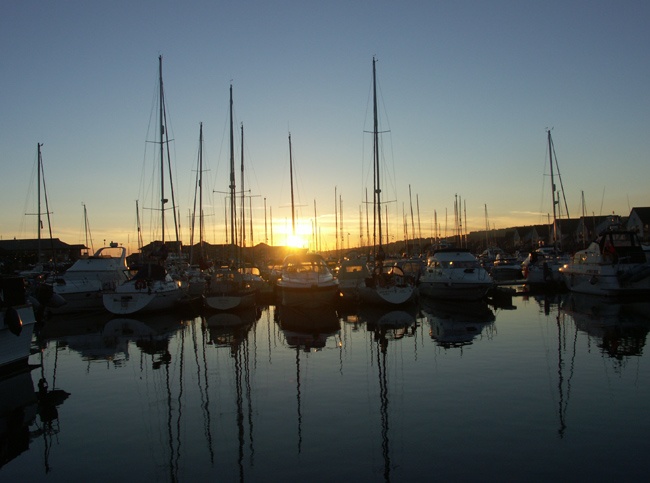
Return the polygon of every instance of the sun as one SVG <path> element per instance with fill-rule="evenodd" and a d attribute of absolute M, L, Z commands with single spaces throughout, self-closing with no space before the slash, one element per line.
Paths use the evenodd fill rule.
<path fill-rule="evenodd" d="M 287 244 L 289 247 L 296 248 L 305 248 L 308 246 L 308 242 L 302 237 L 298 235 L 289 235 L 287 239 Z"/>

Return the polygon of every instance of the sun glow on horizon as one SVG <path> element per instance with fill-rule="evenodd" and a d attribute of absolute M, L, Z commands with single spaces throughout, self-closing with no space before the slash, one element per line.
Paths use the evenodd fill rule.
<path fill-rule="evenodd" d="M 287 246 L 294 248 L 308 248 L 309 244 L 308 241 L 301 236 L 299 235 L 289 235 L 287 238 L 287 243 L 286 241 Z"/>

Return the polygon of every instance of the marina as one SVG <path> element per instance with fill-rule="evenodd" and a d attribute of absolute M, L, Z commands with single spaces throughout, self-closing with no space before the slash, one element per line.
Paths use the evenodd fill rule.
<path fill-rule="evenodd" d="M 469 481 L 570 481 L 575 479 L 638 481 L 647 473 L 639 460 L 649 450 L 646 403 L 650 398 L 650 365 L 645 348 L 650 327 L 650 302 L 624 302 L 575 293 L 551 294 L 517 293 L 510 307 L 502 308 L 482 302 L 460 303 L 421 298 L 419 303 L 400 308 L 373 306 L 333 306 L 317 309 L 268 305 L 236 312 L 151 314 L 133 318 L 105 313 L 56 315 L 37 329 L 34 341 L 38 350 L 29 357 L 31 369 L 1 380 L 3 458 L 0 467 L 0 481 L 133 481 L 294 481 L 298 480 L 421 481 L 435 478 Z"/>
<path fill-rule="evenodd" d="M 233 481 L 245 482 L 586 481 L 643 481 L 649 433 L 650 369 L 646 345 L 650 328 L 650 234 L 648 106 L 650 4 L 590 4 L 589 12 L 569 1 L 534 6 L 517 2 L 376 2 L 371 9 L 357 2 L 168 3 L 144 0 L 128 8 L 93 2 L 13 2 L 4 9 L 3 158 L 0 221 L 0 482 Z"/>

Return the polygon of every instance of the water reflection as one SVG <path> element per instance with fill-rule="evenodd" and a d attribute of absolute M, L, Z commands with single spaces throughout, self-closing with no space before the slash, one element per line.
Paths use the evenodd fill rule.
<path fill-rule="evenodd" d="M 0 379 L 0 468 L 10 461 L 29 449 L 31 437 L 29 427 L 36 417 L 38 403 L 30 370 L 26 370 L 19 373 Z"/>
<path fill-rule="evenodd" d="M 251 307 L 233 312 L 222 312 L 213 314 L 203 320 L 203 326 L 207 328 L 209 335 L 208 345 L 216 349 L 225 348 L 229 349 L 234 387 L 233 399 L 235 404 L 235 422 L 237 434 L 237 470 L 239 474 L 239 481 L 245 481 L 245 470 L 246 442 L 248 441 L 248 455 L 251 461 L 254 459 L 254 415 L 251 380 L 252 372 L 250 357 L 249 334 L 261 315 L 261 310 L 255 307 Z M 210 431 L 210 416 L 208 411 L 206 415 L 206 436 L 209 440 L 211 461 L 213 461 L 214 453 Z M 205 394 L 208 395 L 208 379 L 206 378 Z M 207 399 L 205 407 L 210 407 Z"/>
<path fill-rule="evenodd" d="M 389 377 L 391 365 L 397 362 L 393 352 L 389 350 L 390 346 L 403 343 L 406 338 L 415 337 L 417 333 L 419 310 L 418 306 L 408 306 L 398 310 L 388 310 L 381 307 L 368 307 L 359 308 L 359 317 L 366 322 L 367 331 L 373 334 L 372 347 L 371 347 L 377 369 L 377 375 L 379 395 L 379 413 L 381 429 L 381 445 L 383 465 L 382 473 L 384 481 L 390 481 L 395 464 L 392 459 L 391 448 L 391 431 L 392 425 L 391 421 L 390 398 L 391 398 Z"/>
<path fill-rule="evenodd" d="M 33 368 L 25 368 L 19 372 L 3 376 L 0 380 L 0 468 L 29 449 L 31 443 L 36 439 L 42 439 L 44 448 L 43 461 L 45 473 L 49 473 L 50 469 L 49 458 L 53 440 L 60 431 L 58 409 L 71 394 L 55 387 L 50 389 L 43 366 L 41 364 L 40 378 L 35 392 L 32 376 Z"/>
<path fill-rule="evenodd" d="M 274 316 L 280 327 L 289 348 L 295 349 L 297 432 L 297 452 L 301 454 L 303 442 L 302 427 L 303 419 L 301 373 L 301 353 L 309 353 L 322 351 L 326 346 L 328 338 L 336 336 L 340 329 L 339 319 L 334 308 L 317 308 L 277 306 L 275 310 Z"/>
<path fill-rule="evenodd" d="M 55 344 L 58 350 L 69 350 L 79 353 L 83 361 L 109 361 L 114 366 L 122 366 L 130 357 L 129 351 L 130 343 L 134 342 L 143 353 L 154 357 L 153 363 L 155 367 L 159 367 L 169 355 L 168 346 L 173 334 L 182 327 L 183 321 L 177 314 L 156 314 L 142 315 L 135 318 L 124 318 L 102 313 L 68 315 L 48 320 L 37 333 L 37 340 L 43 349 L 49 344 Z"/>
<path fill-rule="evenodd" d="M 340 329 L 340 322 L 334 307 L 316 309 L 301 307 L 300 308 L 294 307 L 280 306 L 275 309 L 275 317 L 281 328 L 284 334 L 289 347 L 302 349 L 307 352 L 313 349 L 322 349 L 325 345 L 328 337 L 337 333 Z"/>
<path fill-rule="evenodd" d="M 558 445 L 588 437 L 614 436 L 631 422 L 644 420 L 641 406 L 628 404 L 631 398 L 648 399 L 647 366 L 641 358 L 650 324 L 648 303 L 618 303 L 589 296 L 526 294 L 513 298 L 517 310 L 497 312 L 487 304 L 452 304 L 423 300 L 421 305 L 393 311 L 370 307 L 317 311 L 275 307 L 189 318 L 171 315 L 136 318 L 93 317 L 51 319 L 38 335 L 43 349 L 41 375 L 35 370 L 11 387 L 0 385 L 0 405 L 7 430 L 3 429 L 0 478 L 14 481 L 35 459 L 50 472 L 50 466 L 70 480 L 107 459 L 101 450 L 84 462 L 77 457 L 79 443 L 99 429 L 110 454 L 138 470 L 101 468 L 111 480 L 126 478 L 132 473 L 164 481 L 216 479 L 251 481 L 329 477 L 366 481 L 415 480 L 420 470 L 449 479 L 451 470 L 465 463 L 461 479 L 480 479 L 480 468 L 496 460 L 501 472 L 513 461 L 495 454 L 514 453 L 518 461 L 532 461 L 536 471 L 545 467 L 546 448 L 568 467 L 573 464 Z M 458 354 L 471 343 L 477 358 L 440 357 L 440 347 L 451 349 L 444 354 Z M 26 403 L 14 405 L 7 398 L 22 386 L 28 387 Z M 335 446 L 339 450 L 336 468 L 327 467 L 322 455 Z M 483 448 L 492 443 L 490 455 L 483 456 L 483 450 L 466 453 L 468 439 Z M 624 429 L 637 446 L 644 429 Z M 434 444 L 440 457 L 435 461 L 426 458 L 426 448 Z M 621 370 L 629 360 L 639 361 L 637 371 Z M 117 370 L 82 371 L 92 361 L 105 361 L 91 367 Z M 611 377 L 610 361 L 618 368 L 617 378 Z M 131 456 L 130 447 L 149 449 Z M 514 468 L 516 479 L 522 479 L 523 468 Z M 499 339 L 494 338 L 496 317 L 499 321 Z M 420 411 L 433 401 L 436 411 Z M 42 392 L 51 396 L 38 397 L 38 381 Z M 478 403 L 473 394 L 486 394 Z"/>
<path fill-rule="evenodd" d="M 481 301 L 471 302 L 448 302 L 428 300 L 423 303 L 422 310 L 430 326 L 429 336 L 436 341 L 437 345 L 444 348 L 457 348 L 472 344 L 475 338 L 481 335 L 483 331 L 492 329 L 495 319 L 495 314 L 486 303 Z"/>
<path fill-rule="evenodd" d="M 633 357 L 642 355 L 648 333 L 650 329 L 650 302 L 645 302 L 611 299 L 584 294 L 571 293 L 563 303 L 562 310 L 572 318 L 576 325 L 577 329 L 584 332 L 597 341 L 597 346 L 603 354 L 617 361 L 617 369 L 622 369 L 628 360 Z"/>

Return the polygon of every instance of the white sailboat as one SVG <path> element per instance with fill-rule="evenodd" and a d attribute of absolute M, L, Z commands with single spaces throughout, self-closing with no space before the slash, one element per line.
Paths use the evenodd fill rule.
<path fill-rule="evenodd" d="M 169 200 L 165 199 L 165 185 L 164 181 L 165 163 L 164 148 L 169 141 L 166 137 L 165 118 L 166 120 L 162 74 L 162 56 L 159 56 L 159 118 L 160 172 L 162 244 L 158 255 L 159 259 L 145 264 L 141 267 L 133 278 L 117 286 L 115 291 L 103 294 L 103 304 L 109 312 L 120 315 L 172 309 L 187 294 L 187 285 L 173 279 L 166 271 L 164 264 L 167 253 L 165 242 L 165 203 Z"/>
<path fill-rule="evenodd" d="M 339 282 L 333 275 L 322 256 L 315 253 L 293 253 L 284 258 L 281 275 L 276 284 L 277 289 L 279 293 L 281 305 L 292 307 L 317 308 L 331 306 L 335 303 L 339 295 Z M 295 220 L 295 210 L 293 184 L 293 167 L 291 143 L 291 134 L 289 135 L 290 182 L 291 188 L 292 236 L 296 237 Z"/>
<path fill-rule="evenodd" d="M 210 310 L 219 311 L 225 311 L 249 308 L 255 305 L 256 293 L 255 288 L 245 281 L 243 275 L 239 270 L 240 258 L 236 238 L 236 192 L 234 154 L 233 107 L 232 84 L 230 90 L 230 182 L 230 206 L 231 214 L 230 219 L 231 263 L 215 269 L 209 280 L 204 297 L 204 307 Z"/>
<path fill-rule="evenodd" d="M 551 246 L 542 246 L 533 251 L 529 255 L 522 263 L 522 270 L 525 284 L 536 287 L 554 288 L 561 287 L 565 283 L 559 270 L 568 260 L 567 255 L 561 252 L 559 245 L 560 241 L 558 238 L 558 220 L 556 207 L 560 201 L 556 197 L 556 189 L 554 175 L 554 165 L 553 158 L 554 148 L 551 136 L 551 132 L 549 128 L 547 135 L 549 154 L 552 197 L 553 214 L 552 235 Z M 568 215 L 568 210 L 565 199 L 565 207 Z"/>
<path fill-rule="evenodd" d="M 384 267 L 385 253 L 383 248 L 381 192 L 380 178 L 378 117 L 376 79 L 376 59 L 373 57 L 373 112 L 374 116 L 373 133 L 373 158 L 374 180 L 374 214 L 378 231 L 378 245 L 376 245 L 374 254 L 375 266 L 371 276 L 366 281 L 366 285 L 359 290 L 359 298 L 362 303 L 389 305 L 402 305 L 413 301 L 417 295 L 417 289 L 412 281 L 406 276 L 401 268 L 396 266 L 390 267 Z"/>

